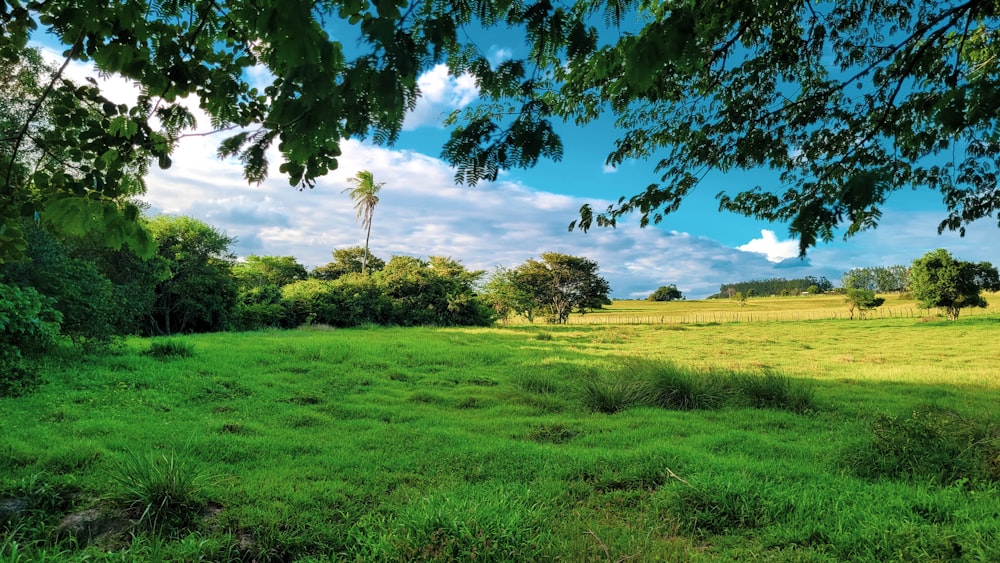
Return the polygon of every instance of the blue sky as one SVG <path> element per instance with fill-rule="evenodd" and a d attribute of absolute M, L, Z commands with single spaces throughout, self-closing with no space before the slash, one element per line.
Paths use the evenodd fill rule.
<path fill-rule="evenodd" d="M 797 258 L 798 243 L 788 237 L 787 227 L 718 211 L 715 193 L 768 184 L 769 176 L 759 171 L 709 175 L 676 214 L 669 215 L 660 225 L 639 229 L 637 217 L 622 221 L 617 229 L 594 229 L 586 234 L 566 230 L 584 202 L 601 210 L 621 195 L 632 195 L 657 178 L 650 162 L 627 162 L 615 170 L 603 164 L 616 134 L 602 123 L 584 129 L 560 126 L 566 151 L 561 162 L 543 162 L 531 170 L 506 170 L 496 181 L 472 188 L 453 185 L 453 171 L 437 157 L 447 134 L 440 123 L 445 114 L 475 101 L 477 93 L 472 77 L 452 77 L 440 66 L 421 77 L 422 96 L 395 147 L 381 147 L 358 141 L 345 141 L 339 169 L 320 180 L 314 190 L 301 192 L 290 187 L 277 171 L 278 158 L 272 158 L 272 176 L 260 186 L 247 186 L 238 163 L 215 158 L 219 137 L 193 137 L 181 141 L 169 170 L 154 169 L 148 178 L 146 199 L 153 213 L 183 214 L 199 218 L 238 238 L 237 255 L 291 255 L 310 268 L 329 262 L 333 249 L 364 244 L 364 233 L 355 219 L 352 203 L 342 191 L 357 170 L 370 170 L 385 186 L 373 218 L 371 249 L 377 255 L 451 256 L 471 268 L 489 270 L 497 266 L 513 267 L 548 250 L 596 259 L 616 298 L 643 298 L 661 285 L 676 284 L 688 298 L 702 298 L 718 291 L 720 284 L 759 278 L 825 276 L 836 284 L 844 271 L 856 267 L 907 264 L 929 250 L 944 247 L 961 259 L 1000 263 L 997 224 L 990 219 L 973 224 L 964 239 L 951 232 L 938 236 L 935 227 L 945 214 L 937 193 L 901 191 L 890 200 L 879 228 L 845 241 L 819 244 L 804 261 Z M 123 103 L 135 99 L 136 89 L 119 78 L 98 79 L 107 96 Z M 77 63 L 68 71 L 77 81 L 97 72 Z M 511 45 L 495 44 L 488 49 L 498 59 L 515 50 Z M 189 105 L 205 131 L 209 122 L 193 101 Z M 57 60 L 56 51 L 46 50 L 47 56 Z"/>

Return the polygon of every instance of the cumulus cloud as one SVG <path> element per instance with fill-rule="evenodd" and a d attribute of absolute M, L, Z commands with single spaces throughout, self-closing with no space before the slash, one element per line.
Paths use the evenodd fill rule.
<path fill-rule="evenodd" d="M 774 231 L 765 229 L 761 229 L 761 238 L 752 240 L 744 245 L 737 247 L 738 250 L 765 255 L 769 261 L 779 263 L 787 259 L 797 257 L 799 253 L 799 242 L 791 239 L 783 241 L 779 241 Z"/>
<path fill-rule="evenodd" d="M 441 126 L 444 116 L 453 110 L 463 108 L 478 97 L 479 91 L 474 77 L 466 73 L 458 77 L 450 76 L 447 65 L 439 64 L 423 74 L 418 79 L 418 85 L 420 92 L 420 97 L 417 102 L 416 108 L 407 115 L 404 124 L 404 129 L 411 130 L 424 126 Z"/>

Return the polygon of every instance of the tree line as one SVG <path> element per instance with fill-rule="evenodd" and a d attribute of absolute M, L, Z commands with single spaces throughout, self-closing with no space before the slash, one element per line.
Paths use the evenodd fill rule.
<path fill-rule="evenodd" d="M 803 293 L 824 293 L 833 289 L 833 285 L 826 277 L 818 277 L 808 276 L 800 279 L 771 278 L 759 280 L 753 280 L 722 284 L 718 293 L 708 298 L 733 298 L 737 293 L 746 297 L 763 297 L 799 295 Z"/>
<path fill-rule="evenodd" d="M 296 327 L 309 323 L 351 328 L 368 324 L 388 325 L 485 326 L 516 312 L 534 321 L 537 316 L 551 322 L 565 322 L 571 311 L 582 312 L 608 304 L 609 284 L 599 275 L 596 261 L 557 253 L 546 253 L 513 269 L 501 268 L 488 277 L 484 270 L 470 270 L 453 258 L 396 256 L 384 261 L 361 247 L 335 249 L 332 261 L 309 271 L 292 256 L 252 256 L 238 262 L 232 248 L 236 240 L 208 224 L 189 217 L 159 216 L 143 220 L 143 228 L 150 233 L 155 251 L 146 257 L 127 247 L 112 248 L 95 232 L 69 236 L 46 229 L 43 222 L 23 220 L 19 226 L 27 243 L 21 259 L 0 263 L 0 370 L 4 380 L 22 380 L 25 357 L 42 350 L 61 338 L 89 348 L 106 347 L 123 335 L 154 336 L 214 331 Z"/>

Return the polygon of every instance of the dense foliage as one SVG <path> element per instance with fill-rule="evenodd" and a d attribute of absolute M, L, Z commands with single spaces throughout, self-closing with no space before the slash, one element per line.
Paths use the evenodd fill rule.
<path fill-rule="evenodd" d="M 850 318 L 854 319 L 856 310 L 860 318 L 865 318 L 866 313 L 871 310 L 881 306 L 885 303 L 885 299 L 876 296 L 873 290 L 864 288 L 848 287 L 846 290 L 846 296 L 845 300 L 848 305 Z"/>
<path fill-rule="evenodd" d="M 846 290 L 852 288 L 869 290 L 880 293 L 901 292 L 907 289 L 909 282 L 909 267 L 902 265 L 894 265 L 892 266 L 853 268 L 842 275 L 841 287 Z"/>
<path fill-rule="evenodd" d="M 22 288 L 0 283 L 0 397 L 16 395 L 31 386 L 36 376 L 32 367 L 25 363 L 25 358 L 40 353 L 53 344 L 58 333 L 62 315 L 52 307 L 52 300 L 40 294 L 32 288 Z"/>
<path fill-rule="evenodd" d="M 955 259 L 945 249 L 937 249 L 914 261 L 910 271 L 910 282 L 914 296 L 925 308 L 936 307 L 945 309 L 949 319 L 956 320 L 961 309 L 969 307 L 984 307 L 988 304 L 981 294 L 982 290 L 993 291 L 1000 291 L 1000 278 L 996 269 L 989 262 L 973 263 Z"/>
<path fill-rule="evenodd" d="M 385 261 L 375 256 L 360 246 L 336 249 L 332 253 L 334 260 L 322 266 L 318 266 L 310 272 L 310 276 L 318 279 L 329 280 L 334 280 L 342 276 L 352 273 L 362 273 L 363 268 L 370 272 L 382 270 L 385 266 Z"/>
<path fill-rule="evenodd" d="M 761 296 L 780 296 L 799 295 L 810 290 L 809 288 L 815 286 L 817 292 L 822 293 L 833 289 L 833 284 L 824 277 L 806 277 L 797 279 L 773 278 L 732 283 L 722 284 L 719 293 L 711 297 L 718 298 L 731 298 L 738 292 L 746 297 Z"/>
<path fill-rule="evenodd" d="M 677 288 L 675 284 L 671 284 L 668 286 L 662 286 L 658 288 L 646 298 L 650 301 L 670 301 L 683 299 L 683 293 Z"/>
<path fill-rule="evenodd" d="M 998 168 L 998 60 L 994 55 L 1000 11 L 992 1 L 919 0 L 904 4 L 892 1 L 658 2 L 577 0 L 568 4 L 498 0 L 453 3 L 327 2 L 292 0 L 279 3 L 216 2 L 21 2 L 0 3 L 0 69 L 37 67 L 25 50 L 31 31 L 42 27 L 65 47 L 66 60 L 92 61 L 100 70 L 133 80 L 143 92 L 134 104 L 112 104 L 93 86 L 67 83 L 61 66 L 51 79 L 38 73 L 18 90 L 3 122 L 0 257 L 22 252 L 24 240 L 11 219 L 42 213 L 62 225 L 99 229 L 113 246 L 127 242 L 149 251 L 149 241 L 127 196 L 142 190 L 141 177 L 151 161 L 169 168 L 171 150 L 195 121 L 180 99 L 193 96 L 216 129 L 233 131 L 220 145 L 219 155 L 239 157 L 249 182 L 259 182 L 267 175 L 269 149 L 280 151 L 280 172 L 302 189 L 338 165 L 341 141 L 350 138 L 394 142 L 418 96 L 418 77 L 435 64 L 446 63 L 451 73 L 475 76 L 481 99 L 458 118 L 443 151 L 464 183 L 495 178 L 501 169 L 532 166 L 541 158 L 560 158 L 563 148 L 555 122 L 584 124 L 609 116 L 621 132 L 609 150 L 608 163 L 654 158 L 659 179 L 597 214 L 585 205 L 578 226 L 613 225 L 623 215 L 637 211 L 646 225 L 677 209 L 707 170 L 772 168 L 781 178 L 775 187 L 749 186 L 718 196 L 723 209 L 789 224 L 804 250 L 846 228 L 847 236 L 877 225 L 890 194 L 907 186 L 940 191 L 947 213 L 939 228 L 963 230 L 970 222 L 993 215 L 1000 207 L 994 179 Z M 479 31 L 496 26 L 524 34 L 524 56 L 493 64 L 479 47 Z M 250 83 L 251 69 L 269 70 L 264 86 Z"/>

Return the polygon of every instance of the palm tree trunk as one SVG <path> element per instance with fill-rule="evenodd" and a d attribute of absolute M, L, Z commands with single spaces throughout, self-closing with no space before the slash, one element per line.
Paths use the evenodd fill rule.
<path fill-rule="evenodd" d="M 371 221 L 369 217 L 367 232 L 366 230 L 366 238 L 364 250 L 364 254 L 362 258 L 362 275 L 365 275 L 366 273 L 367 260 L 369 252 L 369 243 L 371 227 Z"/>

